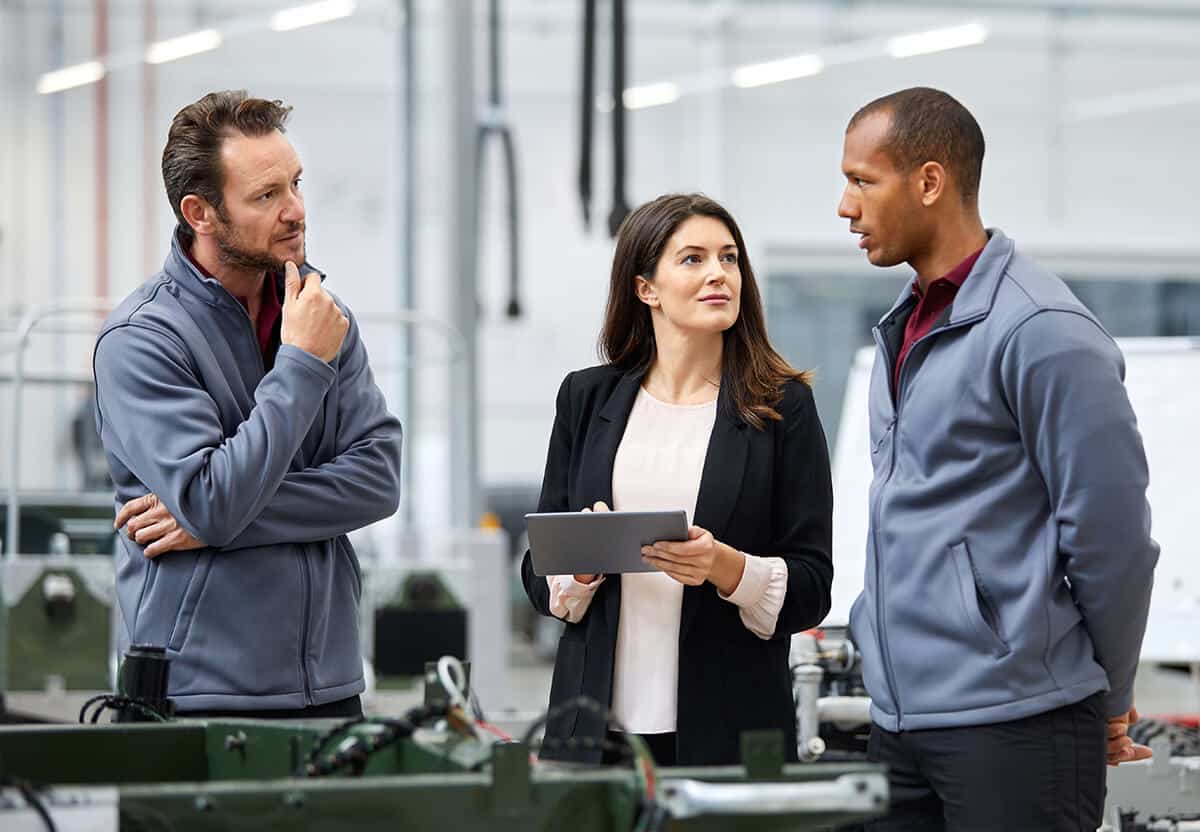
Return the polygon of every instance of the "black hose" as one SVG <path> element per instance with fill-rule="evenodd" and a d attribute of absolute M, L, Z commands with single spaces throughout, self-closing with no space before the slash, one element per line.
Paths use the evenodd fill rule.
<path fill-rule="evenodd" d="M 592 189 L 592 137 L 595 102 L 595 88 L 594 71 L 596 24 L 596 0 L 584 0 L 583 44 L 580 111 L 580 150 L 578 180 L 578 186 L 585 228 L 590 226 Z"/>
<path fill-rule="evenodd" d="M 613 203 L 608 219 L 609 233 L 615 237 L 620 226 L 630 211 L 626 198 L 625 180 L 626 176 L 626 149 L 624 92 L 626 81 L 625 63 L 626 53 L 625 0 L 612 0 L 612 96 L 613 100 L 612 121 L 613 165 Z"/>

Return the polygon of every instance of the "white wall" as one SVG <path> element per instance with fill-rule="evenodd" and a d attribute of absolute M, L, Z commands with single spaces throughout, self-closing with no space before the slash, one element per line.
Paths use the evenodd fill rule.
<path fill-rule="evenodd" d="M 939 86 L 958 96 L 979 118 L 989 142 L 981 197 L 985 219 L 1016 236 L 1136 240 L 1149 247 L 1195 237 L 1200 172 L 1193 159 L 1200 142 L 1200 103 L 1063 126 L 1063 105 L 1081 98 L 1200 81 L 1200 2 L 1177 2 L 1178 17 L 1076 14 L 1064 22 L 999 1 L 993 8 L 885 3 L 631 2 L 630 84 L 689 77 L 706 70 L 812 50 L 835 43 L 986 18 L 994 31 L 983 46 L 900 61 L 884 58 L 830 68 L 818 77 L 752 90 L 728 90 L 685 96 L 674 104 L 629 114 L 629 194 L 633 205 L 667 190 L 702 189 L 727 203 L 741 222 L 761 277 L 770 269 L 762 254 L 768 244 L 807 234 L 851 242 L 834 210 L 841 187 L 839 160 L 844 123 L 857 107 L 876 96 L 915 83 Z M 242 87 L 296 106 L 289 133 L 304 161 L 312 259 L 330 273 L 330 285 L 357 310 L 393 310 L 396 302 L 396 36 L 393 3 L 363 1 L 355 18 L 284 35 L 261 30 L 230 39 L 221 50 L 159 67 L 150 111 L 156 146 L 144 148 L 140 65 L 110 75 L 109 259 L 114 292 L 126 293 L 145 277 L 143 234 L 161 258 L 173 221 L 153 165 L 173 111 L 212 88 Z M 567 370 L 594 363 L 612 245 L 602 226 L 610 206 L 608 117 L 596 115 L 593 229 L 583 230 L 576 194 L 580 4 L 543 0 L 507 2 L 504 87 L 520 153 L 524 310 L 521 321 L 504 320 L 506 251 L 497 231 L 503 196 L 497 179 L 489 179 L 483 214 L 480 346 L 481 466 L 485 483 L 539 482 L 557 386 Z M 31 92 L 38 74 L 52 68 L 54 3 L 0 5 L 4 106 L 20 117 L 0 120 L 3 159 L 0 163 L 0 320 L 61 293 L 90 294 L 95 284 L 94 87 L 46 97 Z M 445 260 L 458 231 L 447 226 L 447 60 L 440 2 L 419 2 L 420 100 L 416 295 L 420 309 L 446 319 L 453 303 Z M 429 367 L 418 374 L 418 406 L 408 436 L 420 520 L 437 524 L 446 517 L 447 399 L 443 368 Z M 65 451 L 61 410 L 46 395 L 27 410 L 43 436 L 29 438 L 22 481 L 51 483 Z M 160 37 L 197 28 L 196 8 L 207 25 L 288 5 L 260 0 L 249 3 L 156 3 Z M 65 2 L 63 61 L 91 58 L 92 20 L 86 2 Z M 109 0 L 113 49 L 138 46 L 143 6 L 136 0 Z M 377 364 L 395 364 L 388 332 L 366 332 Z M 86 343 L 61 348 L 67 366 L 87 369 Z M 144 221 L 146 176 L 160 195 L 150 228 Z M 598 90 L 607 89 L 607 37 L 598 42 Z M 425 338 L 426 358 L 444 355 L 444 347 Z M 50 346 L 37 348 L 37 361 L 54 363 Z M 486 65 L 482 36 L 475 65 Z"/>

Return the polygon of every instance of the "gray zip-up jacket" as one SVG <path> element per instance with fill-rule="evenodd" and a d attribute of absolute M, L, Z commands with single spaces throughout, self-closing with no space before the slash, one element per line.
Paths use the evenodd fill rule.
<path fill-rule="evenodd" d="M 1064 283 L 1015 251 L 1012 240 L 992 229 L 989 241 L 945 316 L 911 349 L 894 392 L 891 372 L 914 301 L 909 287 L 873 331 L 878 347 L 868 396 L 873 468 L 865 588 L 850 613 L 876 724 L 891 731 L 963 726 L 1012 720 L 1051 710 L 1105 690 L 1108 716 L 1128 711 L 1159 548 L 1150 537 L 1146 458 L 1124 385 L 1124 361 L 1115 343 Z"/>
<path fill-rule="evenodd" d="M 117 596 L 124 625 L 121 641 L 165 646 L 172 661 L 169 692 L 179 711 L 281 709 L 328 703 L 360 693 L 364 688 L 358 625 L 361 573 L 346 533 L 392 514 L 398 505 L 401 429 L 375 383 L 355 319 L 338 300 L 351 323 L 338 356 L 329 364 L 294 346 L 280 345 L 273 367 L 266 372 L 255 331 L 244 307 L 217 282 L 200 274 L 175 240 L 163 270 L 126 298 L 105 323 L 94 352 L 98 427 L 116 490 L 116 505 L 153 491 L 185 530 L 209 546 L 145 559 L 142 547 L 121 534 L 117 557 Z"/>

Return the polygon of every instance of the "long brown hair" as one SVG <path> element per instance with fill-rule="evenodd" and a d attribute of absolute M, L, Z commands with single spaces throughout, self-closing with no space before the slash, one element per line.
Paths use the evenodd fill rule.
<path fill-rule="evenodd" d="M 701 194 L 666 194 L 639 207 L 626 218 L 618 230 L 605 320 L 598 343 L 603 360 L 624 370 L 648 370 L 657 352 L 650 310 L 636 295 L 636 276 L 652 281 L 660 258 L 668 240 L 683 222 L 696 215 L 721 220 L 732 236 L 739 252 L 738 264 L 742 281 L 740 312 L 734 324 L 724 332 L 722 384 L 728 386 L 729 397 L 737 416 L 757 429 L 764 429 L 767 420 L 782 419 L 774 407 L 782 397 L 782 387 L 790 379 L 810 384 L 810 373 L 793 368 L 772 346 L 767 337 L 761 297 L 740 229 L 730 213 L 715 201 Z"/>

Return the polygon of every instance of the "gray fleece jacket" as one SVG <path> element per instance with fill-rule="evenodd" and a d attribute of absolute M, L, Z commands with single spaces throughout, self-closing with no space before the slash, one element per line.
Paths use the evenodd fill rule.
<path fill-rule="evenodd" d="M 951 727 L 1013 720 L 1076 702 L 1098 691 L 1106 691 L 1109 716 L 1128 710 L 1159 549 L 1150 536 L 1146 458 L 1124 385 L 1124 360 L 1112 339 L 1063 282 L 1018 253 L 1005 234 L 995 230 L 948 312 L 910 351 L 894 391 L 891 371 L 914 301 L 908 286 L 874 331 L 878 348 L 868 397 L 873 468 L 865 588 L 850 613 L 876 724 L 890 731 Z"/>
<path fill-rule="evenodd" d="M 145 559 L 142 547 L 121 534 L 117 557 L 117 592 L 124 626 L 120 641 L 163 645 L 172 659 L 169 691 L 180 712 L 203 709 L 244 710 L 295 708 L 331 702 L 360 693 L 364 688 L 358 623 L 362 573 L 346 533 L 393 514 L 398 504 L 401 432 L 373 378 L 354 317 L 338 300 L 351 325 L 338 356 L 329 364 L 294 346 L 280 345 L 273 367 L 266 369 L 254 329 L 244 307 L 217 282 L 200 274 L 175 239 L 163 270 L 140 287 L 112 313 L 99 336 L 94 353 L 98 427 L 116 490 L 117 504 L 153 491 L 182 526 L 208 547 Z"/>

